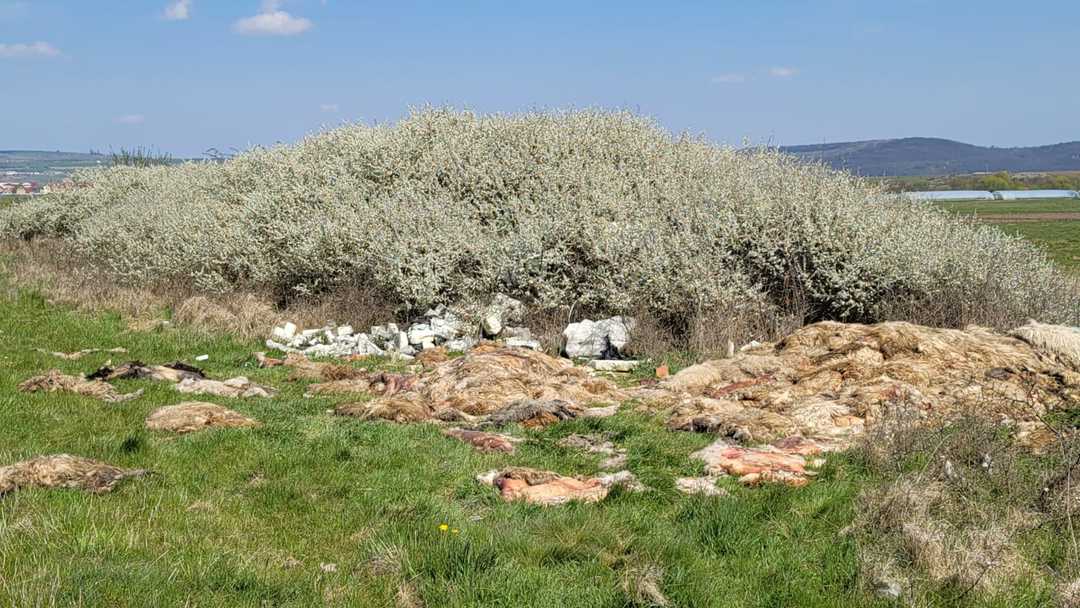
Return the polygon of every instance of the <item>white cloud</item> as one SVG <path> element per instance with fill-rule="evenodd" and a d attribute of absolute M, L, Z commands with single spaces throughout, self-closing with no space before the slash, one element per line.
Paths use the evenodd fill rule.
<path fill-rule="evenodd" d="M 0 58 L 42 57 L 52 57 L 60 55 L 60 51 L 47 42 L 38 42 L 30 43 L 18 43 L 10 44 L 0 43 Z"/>
<path fill-rule="evenodd" d="M 796 68 L 788 67 L 772 67 L 769 71 L 770 75 L 777 78 L 789 78 L 798 74 L 798 70 Z"/>
<path fill-rule="evenodd" d="M 339 105 L 335 103 L 326 103 L 319 106 L 322 112 L 331 113 L 337 113 L 339 110 Z"/>
<path fill-rule="evenodd" d="M 313 23 L 306 18 L 296 17 L 281 9 L 282 0 L 264 0 L 262 10 L 259 14 L 236 21 L 233 26 L 235 32 L 246 35 L 264 35 L 287 36 L 297 35 L 305 32 L 312 28 Z"/>
<path fill-rule="evenodd" d="M 164 19 L 172 21 L 180 21 L 189 19 L 191 10 L 192 0 L 175 0 L 166 7 L 164 14 Z"/>
<path fill-rule="evenodd" d="M 711 82 L 715 84 L 736 84 L 745 82 L 745 77 L 743 74 L 733 73 L 729 73 L 725 74 L 721 74 L 712 78 Z"/>
<path fill-rule="evenodd" d="M 141 114 L 128 114 L 116 118 L 115 122 L 124 125 L 142 125 L 145 121 L 145 116 Z"/>

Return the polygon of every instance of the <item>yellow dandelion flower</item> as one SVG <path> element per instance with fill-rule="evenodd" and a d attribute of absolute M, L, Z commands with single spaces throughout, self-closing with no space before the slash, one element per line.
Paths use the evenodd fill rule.
<path fill-rule="evenodd" d="M 439 530 L 443 532 L 445 532 L 449 530 L 449 526 L 446 524 L 440 524 L 439 526 Z"/>
<path fill-rule="evenodd" d="M 453 529 L 452 532 L 454 534 L 459 534 L 460 532 L 460 530 L 458 529 Z"/>

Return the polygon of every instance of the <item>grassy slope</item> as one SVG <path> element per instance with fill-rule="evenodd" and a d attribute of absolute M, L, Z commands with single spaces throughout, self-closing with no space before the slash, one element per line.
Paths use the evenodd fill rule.
<path fill-rule="evenodd" d="M 302 398 L 303 387 L 285 382 L 282 370 L 256 370 L 248 357 L 253 345 L 181 332 L 128 333 L 119 317 L 86 318 L 52 308 L 36 295 L 23 293 L 0 302 L 0 331 L 4 346 L 0 368 L 0 462 L 8 463 L 41 454 L 67 452 L 156 471 L 155 477 L 130 483 L 102 498 L 69 491 L 21 491 L 0 500 L 0 605 L 223 606 L 393 605 L 399 585 L 408 580 L 427 606 L 628 606 L 619 574 L 647 562 L 664 566 L 663 591 L 679 606 L 850 606 L 864 603 L 856 587 L 855 547 L 837 533 L 850 521 L 855 482 L 838 475 L 800 490 L 735 488 L 733 499 L 686 498 L 672 490 L 673 477 L 698 471 L 687 454 L 709 442 L 706 436 L 666 432 L 657 421 L 628 413 L 603 421 L 566 423 L 536 434 L 513 456 L 479 455 L 428 425 L 401 426 L 336 418 L 326 413 L 330 400 Z M 261 430 L 215 431 L 180 438 L 144 432 L 141 421 L 154 407 L 183 400 L 169 386 L 139 381 L 123 383 L 122 389 L 146 388 L 145 397 L 116 406 L 65 394 L 18 394 L 13 387 L 24 378 L 54 366 L 71 373 L 91 371 L 109 355 L 68 362 L 33 351 L 122 346 L 137 360 L 168 361 L 209 353 L 208 371 L 217 378 L 242 373 L 284 389 L 276 400 L 219 401 L 266 422 Z M 612 431 L 630 451 L 630 467 L 654 490 L 644 494 L 615 493 L 601 504 L 543 508 L 499 502 L 493 491 L 472 481 L 475 474 L 507 463 L 550 468 L 566 473 L 593 473 L 598 459 L 568 452 L 552 445 L 562 435 L 595 430 Z M 461 530 L 458 536 L 437 531 L 443 521 Z M 292 570 L 281 567 L 289 556 L 304 563 Z M 337 563 L 337 573 L 322 572 L 320 563 Z"/>
<path fill-rule="evenodd" d="M 565 422 L 541 432 L 511 431 L 529 439 L 514 456 L 477 454 L 464 445 L 442 437 L 435 426 L 365 422 L 328 415 L 331 399 L 303 399 L 303 386 L 285 382 L 286 371 L 255 369 L 248 353 L 257 346 L 175 330 L 130 333 L 118 316 L 88 317 L 59 310 L 31 292 L 0 291 L 0 464 L 43 454 L 69 452 L 157 472 L 152 478 L 130 482 L 111 495 L 96 497 L 70 491 L 25 490 L 0 499 L 0 606 L 391 606 L 404 584 L 427 606 L 635 606 L 621 583 L 628 573 L 654 564 L 664 569 L 660 586 L 674 606 L 863 606 L 875 603 L 860 591 L 855 542 L 840 531 L 852 521 L 855 496 L 868 479 L 842 455 L 833 456 L 817 481 L 804 488 L 744 488 L 728 482 L 731 498 L 686 497 L 673 490 L 674 477 L 701 472 L 687 455 L 711 441 L 708 436 L 665 431 L 661 421 L 625 411 L 612 419 Z M 14 390 L 18 381 L 54 366 L 74 374 L 93 370 L 110 355 L 98 354 L 70 363 L 34 350 L 128 347 L 131 358 L 155 363 L 209 354 L 206 370 L 215 378 L 243 374 L 283 389 L 275 400 L 211 399 L 266 422 L 261 429 L 213 431 L 182 437 L 145 432 L 141 422 L 152 408 L 184 400 L 167 385 L 138 381 L 119 383 L 124 391 L 145 387 L 144 397 L 115 406 L 61 393 L 23 395 Z M 608 432 L 629 451 L 629 466 L 652 490 L 641 495 L 616 491 L 600 504 L 546 508 L 504 503 L 472 479 L 478 472 L 511 464 L 553 469 L 568 474 L 592 474 L 599 460 L 555 447 L 554 442 L 573 432 Z M 970 595 L 963 605 L 1038 606 L 1047 600 L 1038 589 L 1019 589 L 988 604 Z M 461 530 L 459 535 L 439 532 L 441 522 Z M 288 557 L 303 562 L 297 568 L 282 567 Z M 338 565 L 335 573 L 321 570 L 322 563 Z"/>
<path fill-rule="evenodd" d="M 1043 201 L 988 201 L 948 202 L 938 203 L 941 208 L 957 213 L 975 215 L 991 220 L 1003 230 L 1011 234 L 1017 234 L 1043 247 L 1058 264 L 1065 268 L 1080 272 L 1080 221 L 1072 220 L 1061 220 L 1008 223 L 1006 216 L 1028 213 L 1045 213 L 1080 212 L 1080 199 L 1052 199 Z"/>
<path fill-rule="evenodd" d="M 964 214 L 975 214 L 981 216 L 990 216 L 1004 214 L 1040 213 L 1063 212 L 1080 212 L 1080 199 L 1047 199 L 1043 200 L 1021 201 L 967 201 L 945 202 L 938 203 L 940 207 L 952 212 Z"/>

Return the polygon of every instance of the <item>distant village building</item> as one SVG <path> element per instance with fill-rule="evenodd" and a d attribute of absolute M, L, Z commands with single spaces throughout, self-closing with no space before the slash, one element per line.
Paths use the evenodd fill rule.
<path fill-rule="evenodd" d="M 40 189 L 39 183 L 34 182 L 0 182 L 0 194 L 11 195 L 25 195 L 38 193 Z"/>
<path fill-rule="evenodd" d="M 928 201 L 972 200 L 995 200 L 994 192 L 986 191 L 977 191 L 958 190 L 954 191 L 939 191 L 909 192 L 904 194 L 913 200 Z"/>

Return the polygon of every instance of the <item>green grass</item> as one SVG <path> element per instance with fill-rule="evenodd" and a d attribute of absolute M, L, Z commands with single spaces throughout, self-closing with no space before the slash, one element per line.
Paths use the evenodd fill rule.
<path fill-rule="evenodd" d="M 1059 221 L 1007 223 L 997 224 L 1001 229 L 1010 234 L 1015 234 L 1038 244 L 1062 267 L 1080 272 L 1080 220 L 1061 220 Z"/>
<path fill-rule="evenodd" d="M 13 205 L 19 202 L 27 200 L 31 198 L 30 196 L 22 195 L 4 195 L 0 197 L 0 209 Z"/>
<path fill-rule="evenodd" d="M 1068 212 L 1080 212 L 1080 199 L 1048 199 L 1044 200 L 1020 201 L 966 201 L 944 202 L 937 203 L 941 209 L 962 214 L 976 214 L 980 216 L 989 216 L 1005 214 L 1045 213 Z"/>
<path fill-rule="evenodd" d="M 955 213 L 974 216 L 990 221 L 1007 233 L 1020 236 L 1040 246 L 1061 268 L 1080 273 L 1080 220 L 1068 219 L 1038 221 L 1008 222 L 1009 216 L 1036 213 L 1080 213 L 1080 199 L 1049 199 L 1034 201 L 966 201 L 937 203 L 940 208 Z"/>
<path fill-rule="evenodd" d="M 746 488 L 727 482 L 728 498 L 686 497 L 673 490 L 674 477 L 701 472 L 687 456 L 712 440 L 706 435 L 665 431 L 662 421 L 626 411 L 610 419 L 571 421 L 538 432 L 510 429 L 527 440 L 514 455 L 483 455 L 442 436 L 435 425 L 399 425 L 334 417 L 326 412 L 335 401 L 303 398 L 304 385 L 286 382 L 284 369 L 256 369 L 249 355 L 258 345 L 171 329 L 142 333 L 128 331 L 118 315 L 86 316 L 52 307 L 38 294 L 8 289 L 0 295 L 0 465 L 43 454 L 66 452 L 155 471 L 150 478 L 131 481 L 110 495 L 93 496 L 73 491 L 26 490 L 0 499 L 0 606 L 394 606 L 399 587 L 408 583 L 425 606 L 504 606 L 623 607 L 636 605 L 621 583 L 627 573 L 650 564 L 662 568 L 661 588 L 674 606 L 715 607 L 832 606 L 880 606 L 860 589 L 856 542 L 841 532 L 853 519 L 854 499 L 867 478 L 842 455 L 833 456 L 818 480 L 803 488 Z M 20 394 L 15 384 L 54 366 L 70 373 L 90 372 L 112 355 L 98 354 L 70 363 L 33 350 L 126 346 L 134 360 L 163 362 L 209 354 L 205 369 L 217 379 L 242 374 L 282 389 L 275 399 L 235 400 L 207 397 L 265 422 L 259 429 L 209 431 L 182 437 L 144 431 L 143 418 L 155 407 L 184 400 L 168 385 L 143 381 L 118 382 L 122 390 L 147 389 L 141 399 L 114 405 L 65 394 Z M 601 503 L 546 508 L 501 502 L 492 490 L 473 481 L 476 473 L 510 464 L 554 469 L 565 474 L 594 474 L 599 459 L 560 449 L 554 442 L 573 432 L 608 432 L 629 451 L 629 466 L 651 490 L 642 494 L 616 491 Z M 973 594 L 966 605 L 1037 606 L 1042 600 L 1036 591 L 1024 589 L 994 603 L 977 603 Z M 440 533 L 442 522 L 461 530 L 459 535 Z M 297 568 L 282 567 L 289 557 L 302 562 Z M 337 572 L 323 572 L 323 564 L 337 564 Z"/>

